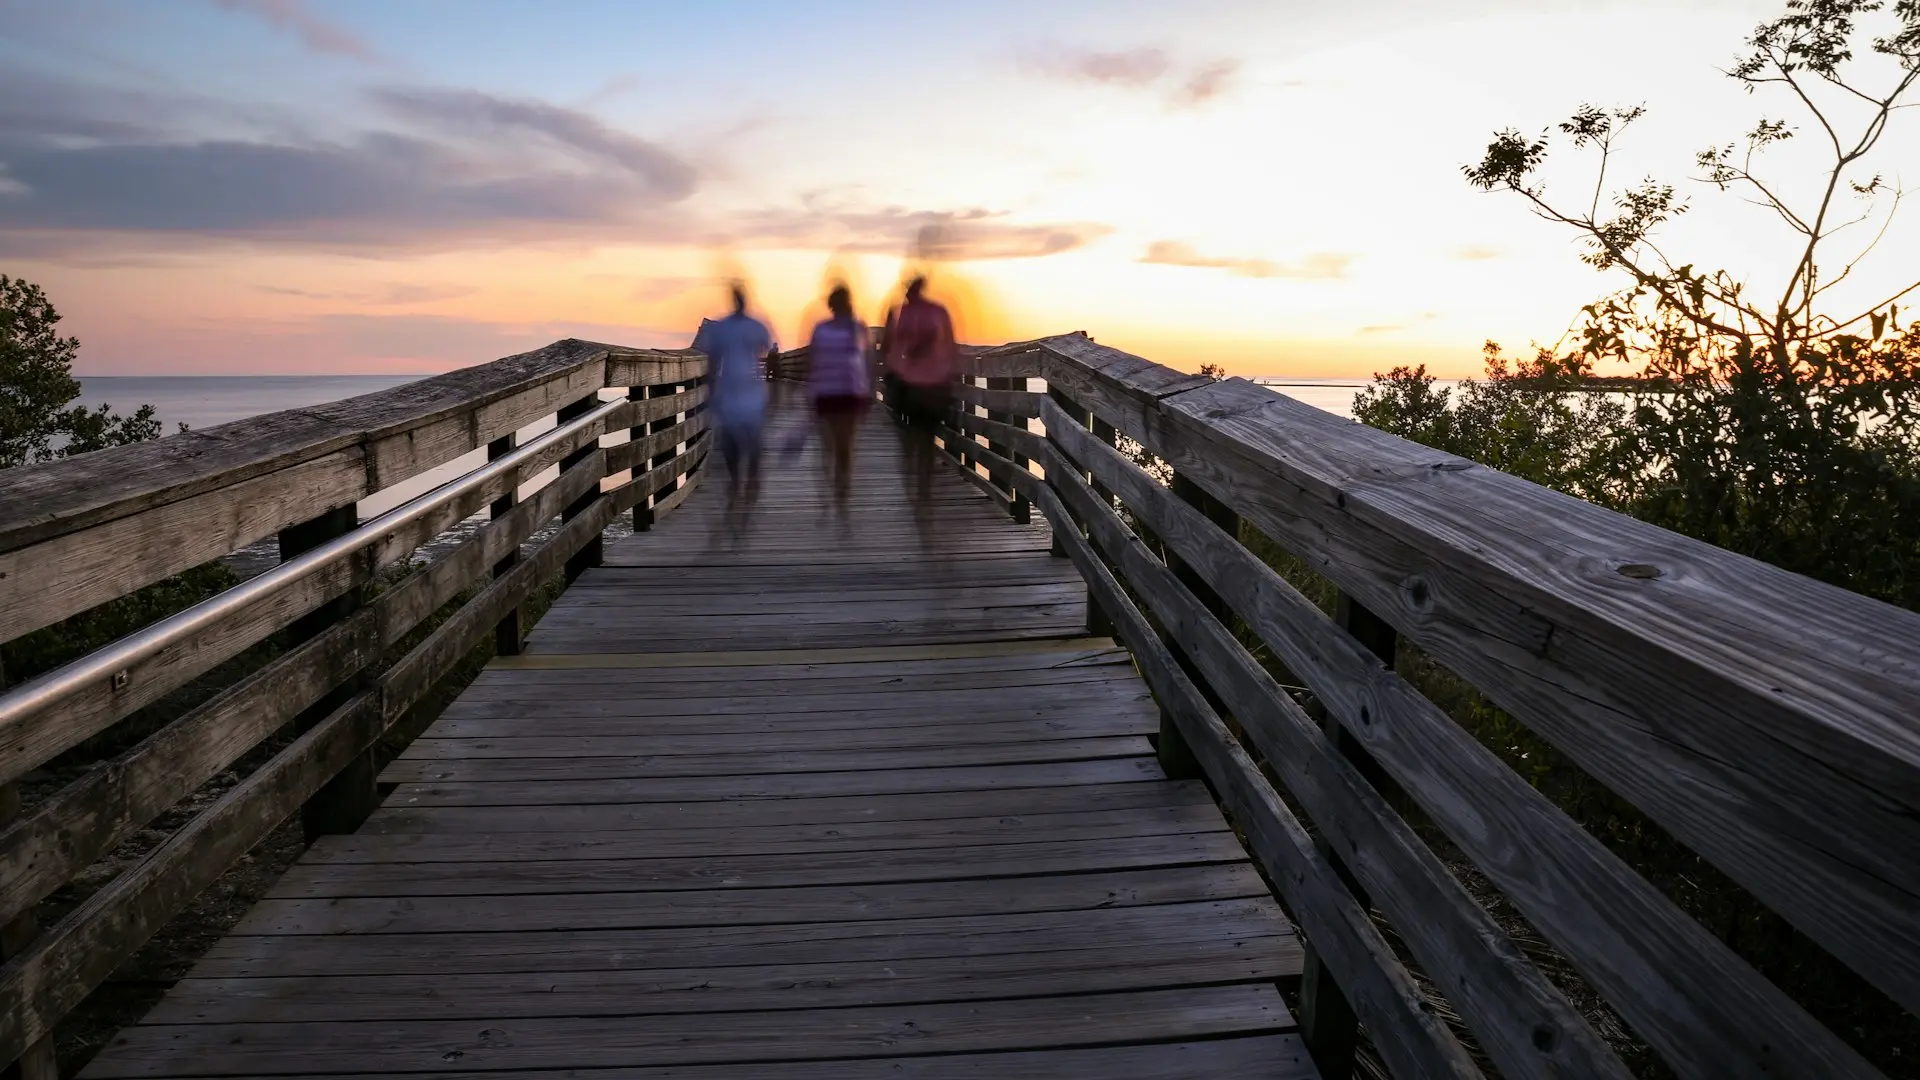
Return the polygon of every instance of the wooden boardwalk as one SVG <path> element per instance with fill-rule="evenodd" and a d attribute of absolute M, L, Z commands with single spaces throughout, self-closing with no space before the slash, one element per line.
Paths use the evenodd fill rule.
<path fill-rule="evenodd" d="M 864 431 L 852 530 L 825 516 L 811 456 L 771 466 L 752 530 L 736 543 L 715 530 L 725 501 L 717 459 L 704 486 L 655 530 L 607 544 L 604 566 L 580 577 L 532 632 L 525 656 L 497 660 L 382 777 L 392 790 L 359 833 L 322 839 L 152 1013 L 93 1061 L 85 1077 L 435 1075 L 779 1080 L 1298 1077 L 1314 1075 L 1274 983 L 1298 976 L 1302 960 L 1290 926 L 1201 783 L 1166 781 L 1147 743 L 1159 714 L 1124 651 L 1085 635 L 1085 589 L 1069 561 L 1049 556 L 1046 529 L 1016 525 L 949 467 L 940 469 L 931 531 L 915 526 L 894 431 L 877 416 Z"/>

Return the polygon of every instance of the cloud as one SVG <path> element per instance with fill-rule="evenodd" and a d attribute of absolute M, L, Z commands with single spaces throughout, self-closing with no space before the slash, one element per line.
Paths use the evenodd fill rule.
<path fill-rule="evenodd" d="M 611 128 L 590 114 L 535 101 L 506 99 L 471 90 L 419 89 L 386 89 L 375 91 L 374 98 L 398 117 L 437 129 L 490 139 L 532 135 L 546 140 L 555 146 L 623 168 L 634 177 L 641 178 L 663 196 L 677 200 L 691 193 L 696 178 L 693 166 L 653 142 Z"/>
<path fill-rule="evenodd" d="M 1491 245 L 1471 244 L 1457 247 L 1450 252 L 1453 258 L 1465 261 L 1485 261 L 1503 258 L 1506 254 L 1505 249 Z"/>
<path fill-rule="evenodd" d="M 330 141 L 270 136 L 186 137 L 165 129 L 143 130 L 82 109 L 47 114 L 30 125 L 0 109 L 0 164 L 12 182 L 0 205 L 0 251 L 88 246 L 87 233 L 145 233 L 150 238 L 238 239 L 352 247 L 418 247 L 488 240 L 644 239 L 686 235 L 670 208 L 693 191 L 699 179 L 693 167 L 666 148 L 573 109 L 461 90 L 387 89 L 374 94 L 391 123 Z M 48 84 L 35 99 L 86 103 L 85 97 L 63 98 L 61 84 Z"/>
<path fill-rule="evenodd" d="M 309 51 L 322 54 L 343 56 L 363 60 L 372 60 L 376 55 L 366 42 L 349 31 L 311 13 L 300 0 L 215 0 L 225 10 L 253 15 L 284 31 L 293 33 Z"/>
<path fill-rule="evenodd" d="M 1158 80 L 1169 71 L 1171 64 L 1164 51 L 1149 48 L 1129 51 L 1111 52 L 1088 52 L 1070 55 L 1061 58 L 1057 72 L 1100 82 L 1132 86 L 1146 86 Z"/>
<path fill-rule="evenodd" d="M 763 247 L 789 246 L 886 255 L 908 254 L 925 259 L 954 262 L 1041 257 L 1077 249 L 1113 231 L 1110 226 L 1094 223 L 1024 223 L 1008 220 L 1006 213 L 977 208 L 960 211 L 924 211 L 895 206 L 876 208 L 825 205 L 818 197 L 803 200 L 803 208 L 746 214 L 728 240 Z"/>
<path fill-rule="evenodd" d="M 478 291 L 474 287 L 450 284 L 440 285 L 409 283 L 396 283 L 372 290 L 325 291 L 267 285 L 257 287 L 263 292 L 307 299 L 344 302 L 373 307 L 403 306 L 466 297 Z"/>
<path fill-rule="evenodd" d="M 1189 76 L 1182 88 L 1181 97 L 1187 105 L 1196 106 L 1218 97 L 1227 90 L 1241 65 L 1237 59 L 1224 59 L 1205 66 Z"/>
<path fill-rule="evenodd" d="M 1259 278 L 1283 278 L 1303 280 L 1326 280 L 1344 278 L 1354 256 L 1344 253 L 1312 253 L 1293 263 L 1282 263 L 1260 258 L 1205 256 L 1190 245 L 1180 241 L 1162 240 L 1153 242 L 1139 261 L 1151 264 L 1226 270 L 1240 276 Z"/>
<path fill-rule="evenodd" d="M 1227 90 L 1242 64 L 1238 59 L 1222 58 L 1187 67 L 1175 63 L 1162 49 L 1148 48 L 1120 51 L 1086 51 L 1051 47 L 1029 52 L 1023 59 L 1023 66 L 1046 76 L 1140 89 L 1164 89 L 1170 104 L 1192 108 L 1217 98 Z"/>

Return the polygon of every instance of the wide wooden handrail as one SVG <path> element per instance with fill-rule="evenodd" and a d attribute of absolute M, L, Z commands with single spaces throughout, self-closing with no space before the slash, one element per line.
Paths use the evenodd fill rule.
<path fill-rule="evenodd" d="M 277 633 L 288 650 L 9 821 L 0 817 L 0 925 L 9 928 L 0 963 L 0 1064 L 20 1058 L 29 1078 L 46 1074 L 51 1028 L 194 896 L 297 809 L 313 834 L 352 829 L 376 801 L 372 747 L 491 633 L 506 653 L 519 649 L 519 607 L 539 585 L 597 563 L 601 531 L 629 508 L 641 529 L 685 500 L 705 453 L 705 359 L 691 353 L 633 350 L 572 340 L 379 395 L 289 412 L 0 474 L 0 601 L 4 641 L 278 532 L 282 565 L 0 695 L 0 796 L 19 777 Z M 301 734 L 149 854 L 22 946 L 13 943 L 37 903 L 292 721 Z M 490 461 L 362 525 L 354 513 L 358 499 L 483 447 Z M 375 598 L 364 594 L 375 573 L 488 507 L 492 520 L 426 566 L 400 576 Z M 515 432 L 550 413 L 556 426 L 520 447 Z M 523 500 L 519 490 L 557 464 L 559 476 Z M 393 654 L 438 612 L 443 618 L 419 644 Z M 602 448 L 602 437 L 626 431 L 627 441 Z M 625 399 L 603 400 L 605 388 L 624 388 Z"/>
<path fill-rule="evenodd" d="M 1402 636 L 1463 678 L 1907 1009 L 1920 1006 L 1920 614 L 1791 574 L 1314 409 L 1245 381 L 1193 377 L 1070 334 L 978 353 L 946 444 L 968 473 L 1003 498 L 1040 506 L 1170 714 L 1161 752 L 1171 771 L 1198 766 L 1234 813 L 1311 945 L 1302 1030 L 1327 1042 L 1326 1017 L 1353 1008 L 1397 1074 L 1458 1073 L 1463 1059 L 1450 1035 L 1433 1027 L 1401 965 L 1361 916 L 1376 905 L 1506 1076 L 1625 1075 L 1613 1053 L 1471 896 L 1384 793 L 1409 799 L 1681 1075 L 1877 1076 L 1861 1058 L 1383 663 Z M 1340 609 L 1331 618 L 1240 543 L 1243 521 L 1340 588 Z M 1302 710 L 1235 637 L 1235 618 L 1312 691 L 1324 722 Z M 1171 485 L 1113 449 L 1123 435 L 1171 467 Z M 1264 758 L 1288 801 L 1270 800 L 1256 760 Z"/>

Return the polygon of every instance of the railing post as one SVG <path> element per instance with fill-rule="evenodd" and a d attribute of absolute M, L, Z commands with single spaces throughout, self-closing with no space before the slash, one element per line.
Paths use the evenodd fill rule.
<path fill-rule="evenodd" d="M 653 523 L 651 500 L 644 495 L 635 502 L 632 512 L 632 525 L 635 532 L 649 531 Z M 635 386 L 628 388 L 628 401 L 646 400 L 654 396 L 655 386 Z M 650 425 L 644 422 L 629 428 L 629 439 L 634 442 L 644 439 L 648 433 Z M 650 461 L 634 465 L 634 473 L 638 475 L 650 469 Z"/>
<path fill-rule="evenodd" d="M 1086 628 L 1089 636 L 1108 637 L 1115 635 L 1115 627 L 1109 616 L 1089 593 L 1087 601 L 1087 619 Z M 1060 389 L 1049 387 L 1048 395 L 1073 422 L 1087 426 L 1091 418 L 1091 414 Z M 1055 443 L 1056 460 L 1066 463 L 1067 468 L 1073 468 L 1072 459 L 1049 434 L 1049 441 Z M 1064 557 L 1067 553 L 1064 547 L 1056 537 L 1051 552 L 1056 556 Z M 1091 474 L 1081 471 L 1083 479 Z M 1053 523 L 1055 528 L 1061 527 L 1061 523 Z"/>
<path fill-rule="evenodd" d="M 1353 1074 L 1358 1040 L 1358 1020 L 1348 999 L 1323 963 L 1309 940 L 1304 947 L 1300 1002 L 1299 1030 L 1324 1080 L 1343 1080 Z M 1390 625 L 1341 591 L 1336 600 L 1335 621 L 1391 669 L 1395 661 L 1397 633 Z M 1331 714 L 1316 706 L 1325 733 L 1338 752 L 1355 763 L 1362 775 L 1378 786 L 1384 772 Z M 1317 848 L 1364 907 L 1368 898 L 1338 854 L 1323 837 L 1316 840 Z"/>
<path fill-rule="evenodd" d="M 1018 488 L 1009 485 L 1006 489 L 1011 497 L 1010 513 L 1013 520 L 1021 524 L 1030 524 L 1031 512 L 1028 501 Z M 1024 378 L 990 377 L 985 380 L 989 389 L 1006 390 L 1022 390 L 1026 387 Z M 1023 469 L 1027 467 L 1028 459 L 1007 446 L 989 441 L 989 448 Z M 1011 413 L 988 410 L 987 419 L 1004 423 L 1025 426 L 1028 421 L 1024 417 L 1016 419 Z"/>
<path fill-rule="evenodd" d="M 378 801 L 374 749 L 370 746 L 327 782 L 303 805 L 301 815 L 305 837 L 309 843 L 322 836 L 352 833 L 371 814 Z M 284 562 L 335 537 L 351 532 L 358 526 L 357 506 L 349 503 L 278 532 L 279 555 Z M 357 586 L 289 624 L 285 637 L 288 648 L 312 639 L 361 607 L 362 589 Z M 367 678 L 364 671 L 351 672 L 339 686 L 294 718 L 295 732 L 306 732 L 363 687 Z"/>
<path fill-rule="evenodd" d="M 515 609 L 498 623 L 495 630 L 496 654 L 503 656 L 519 655 L 523 646 L 522 608 L 516 604 Z M 517 482 L 490 505 L 490 519 L 500 520 L 518 503 Z M 512 452 L 518 445 L 517 433 L 509 433 L 489 442 L 488 457 L 491 462 Z M 492 567 L 492 578 L 499 579 L 520 562 L 517 547 Z"/>
<path fill-rule="evenodd" d="M 648 428 L 649 435 L 670 429 L 680 422 L 680 414 L 676 413 L 661 417 L 651 422 Z M 669 463 L 677 456 L 677 447 L 670 447 L 652 456 L 648 464 L 649 469 L 656 468 Z M 655 490 L 650 501 L 657 502 L 662 495 L 669 494 L 680 486 L 681 478 L 675 476 L 667 485 Z M 653 387 L 653 397 L 670 396 L 679 392 L 681 387 L 677 385 L 665 385 Z"/>
<path fill-rule="evenodd" d="M 566 562 L 564 574 L 566 582 L 570 583 L 586 570 L 602 564 L 602 538 L 596 535 Z M 556 415 L 556 424 L 564 424 L 592 410 L 600 402 L 596 391 L 561 408 Z M 600 495 L 597 482 L 562 511 L 562 522 L 570 520 L 586 510 Z M 599 444 L 595 438 L 561 460 L 560 467 L 562 474 L 590 456 Z"/>
<path fill-rule="evenodd" d="M 1163 771 L 1172 779 L 1198 778 L 1203 774 L 1200 765 L 1172 718 L 1163 712 L 1158 736 L 1155 745 Z M 1176 472 L 1172 477 L 1171 490 L 1174 496 L 1198 509 L 1212 522 L 1237 539 L 1239 520 L 1238 515 L 1188 478 Z M 1225 625 L 1233 617 L 1230 607 L 1203 579 L 1169 549 L 1165 554 L 1165 561 L 1174 575 L 1206 609 Z M 1199 686 L 1205 688 L 1205 682 L 1175 647 L 1174 651 Z"/>
<path fill-rule="evenodd" d="M 58 1080 L 57 1059 L 52 1035 L 48 1035 L 31 1045 L 20 1057 L 10 1064 L 0 1064 L 0 1080 Z M 20 913 L 12 920 L 0 925 L 0 964 L 22 951 L 39 933 L 33 910 L 29 909 Z M 0 785 L 0 832 L 20 816 L 22 803 L 19 781 Z M 0 692 L 7 686 L 4 667 L 0 667 Z"/>

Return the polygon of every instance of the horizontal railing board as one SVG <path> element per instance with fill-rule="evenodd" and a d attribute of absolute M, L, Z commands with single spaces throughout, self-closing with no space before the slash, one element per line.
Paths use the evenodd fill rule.
<path fill-rule="evenodd" d="M 1230 604 L 1401 786 L 1518 908 L 1609 1000 L 1638 1033 L 1687 1075 L 1717 1076 L 1735 1062 L 1756 1073 L 1785 1062 L 1806 1075 L 1858 1075 L 1863 1062 L 1812 1018 L 1391 670 L 1251 552 L 1104 444 L 1064 422 L 1054 436 L 1096 474 L 1161 540 Z M 1284 768 L 1298 753 L 1266 755 Z M 1364 867 L 1365 849 L 1353 853 L 1349 863 Z"/>
<path fill-rule="evenodd" d="M 1059 357 L 1049 368 L 1077 397 L 1424 647 L 1905 1006 L 1920 1001 L 1920 784 L 1920 615 L 1804 578 L 1341 419 L 1236 379 L 1152 397 L 1137 365 L 1108 360 L 1112 378 Z"/>
<path fill-rule="evenodd" d="M 1481 1044 L 1508 1077 L 1629 1076 L 1617 1057 L 1405 822 L 1325 738 L 1320 729 L 1211 614 L 1072 469 L 1062 469 L 1053 485 L 1088 528 L 1091 537 L 1207 680 L 1307 816 L 1355 874 L 1433 979 L 1480 1037 Z M 1052 405 L 1045 420 L 1061 447 L 1118 491 L 1108 465 L 1114 452 Z M 1138 474 L 1157 502 L 1173 502 L 1173 493 Z"/>
<path fill-rule="evenodd" d="M 694 381 L 704 373 L 705 359 L 695 355 L 643 353 L 569 339 L 540 350 L 344 401 L 260 416 L 162 439 L 0 472 L 0 611 L 8 613 L 0 639 L 17 636 L 270 536 L 278 530 L 372 494 L 474 450 L 606 385 L 609 371 L 632 379 Z M 49 564 L 67 571 L 53 578 L 30 571 Z M 689 406 L 704 400 L 703 390 L 685 399 Z"/>
<path fill-rule="evenodd" d="M 285 720 L 366 665 L 464 588 L 597 480 L 596 463 L 589 460 L 481 530 L 448 557 L 390 589 L 366 607 L 261 669 L 100 768 L 85 774 L 0 833 L 0 922 L 35 903 L 275 731 Z"/>
<path fill-rule="evenodd" d="M 599 428 L 589 427 L 557 441 L 517 468 L 440 507 L 387 537 L 373 542 L 356 557 L 329 566 L 257 601 L 181 641 L 126 667 L 121 680 L 91 684 L 41 711 L 0 725 L 0 783 L 18 776 L 152 702 L 290 624 L 296 618 L 370 579 L 375 566 L 402 558 L 533 476 L 570 450 L 595 442 Z"/>
<path fill-rule="evenodd" d="M 1398 1075 L 1473 1078 L 1481 1075 L 1464 1048 L 1426 1004 L 1420 990 L 1363 909 L 1342 884 L 1306 832 L 1175 661 L 1143 615 L 1084 538 L 1052 487 L 1034 480 L 1026 485 L 1031 499 L 1052 524 L 1054 533 L 1087 581 L 1090 594 L 1113 621 L 1144 676 L 1176 723 L 1244 835 L 1250 850 L 1359 1011 L 1389 1067 Z"/>

